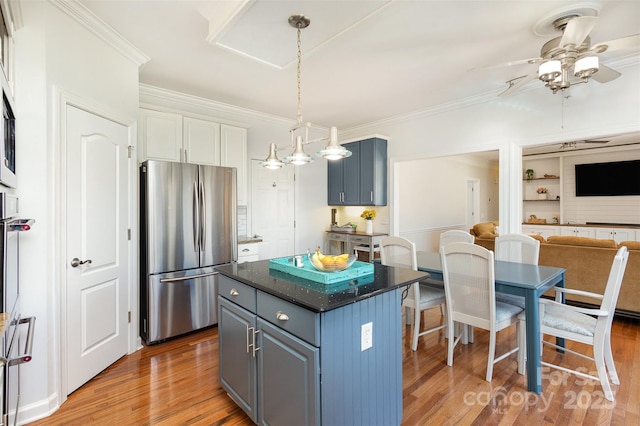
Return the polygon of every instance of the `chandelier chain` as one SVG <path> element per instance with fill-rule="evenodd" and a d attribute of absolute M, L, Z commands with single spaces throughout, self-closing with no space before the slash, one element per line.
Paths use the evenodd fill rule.
<path fill-rule="evenodd" d="M 299 23 L 297 29 L 297 123 L 300 124 L 302 123 L 301 96 L 301 28 Z"/>

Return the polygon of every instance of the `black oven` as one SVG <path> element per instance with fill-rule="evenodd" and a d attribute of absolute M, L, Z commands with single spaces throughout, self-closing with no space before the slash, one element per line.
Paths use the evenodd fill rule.
<path fill-rule="evenodd" d="M 17 183 L 16 172 L 16 145 L 14 108 L 12 106 L 10 98 L 7 97 L 6 93 L 3 93 L 3 119 L 0 123 L 3 140 L 0 144 L 0 184 L 8 187 L 15 188 Z"/>
<path fill-rule="evenodd" d="M 26 318 L 21 314 L 19 296 L 19 238 L 21 233 L 29 230 L 34 221 L 30 219 L 22 219 L 18 217 L 18 201 L 16 197 L 0 192 L 0 290 L 1 301 L 0 306 L 4 322 L 4 335 L 2 335 L 2 351 L 0 355 L 0 362 L 2 379 L 0 383 L 2 398 L 0 405 L 0 426 L 18 425 L 18 412 L 20 393 L 19 377 L 20 373 L 20 364 L 31 361 L 35 317 Z M 26 338 L 22 339 L 20 327 L 23 323 L 29 325 Z M 23 347 L 25 352 L 20 352 Z"/>

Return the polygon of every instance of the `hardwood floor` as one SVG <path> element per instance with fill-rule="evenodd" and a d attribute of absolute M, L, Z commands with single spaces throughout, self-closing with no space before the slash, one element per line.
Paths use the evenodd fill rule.
<path fill-rule="evenodd" d="M 436 333 L 423 337 L 416 352 L 410 351 L 410 327 L 405 326 L 403 348 L 403 394 L 404 400 L 403 425 L 492 425 L 533 424 L 640 425 L 640 324 L 637 320 L 615 319 L 612 330 L 612 345 L 621 385 L 613 387 L 616 397 L 615 403 L 606 402 L 598 383 L 543 367 L 543 394 L 537 395 L 527 392 L 525 376 L 517 375 L 516 354 L 495 365 L 491 384 L 484 380 L 488 342 L 487 332 L 476 330 L 475 343 L 456 348 L 453 368 L 446 365 L 446 339 Z M 46 418 L 30 424 L 35 425 L 253 425 L 247 416 L 235 405 L 218 384 L 218 329 L 213 328 L 146 348 L 121 359 L 72 394 L 60 409 Z M 574 368 L 582 366 L 591 371 L 596 368 L 587 361 L 572 355 L 562 355 L 546 347 L 543 359 L 554 362 L 561 360 Z M 497 351 L 498 355 L 516 341 L 514 327 L 499 334 Z M 440 319 L 436 309 L 425 314 L 432 324 Z M 576 348 L 578 344 L 569 343 L 569 347 Z"/>

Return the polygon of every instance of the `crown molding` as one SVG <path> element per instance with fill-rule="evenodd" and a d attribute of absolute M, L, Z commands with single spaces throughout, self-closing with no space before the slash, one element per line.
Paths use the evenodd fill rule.
<path fill-rule="evenodd" d="M 49 0 L 49 2 L 57 7 L 66 14 L 89 30 L 135 64 L 140 68 L 151 59 L 142 52 L 103 21 L 94 14 L 87 8 L 76 0 Z"/>
<path fill-rule="evenodd" d="M 139 83 L 139 97 L 141 107 L 147 106 L 170 105 L 179 110 L 183 110 L 187 107 L 191 107 L 200 110 L 206 110 L 208 115 L 231 114 L 235 114 L 239 116 L 263 121 L 272 122 L 276 121 L 290 127 L 294 122 L 293 120 L 271 114 L 265 113 L 220 102 L 209 99 L 170 90 L 142 83 Z"/>

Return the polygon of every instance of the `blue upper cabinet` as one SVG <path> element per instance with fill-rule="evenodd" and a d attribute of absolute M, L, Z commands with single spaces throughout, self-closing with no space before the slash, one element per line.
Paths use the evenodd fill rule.
<path fill-rule="evenodd" d="M 352 152 L 352 156 L 342 160 L 328 161 L 328 205 L 360 206 L 383 206 L 387 204 L 387 140 L 375 137 L 355 142 L 343 144 L 343 146 Z"/>

